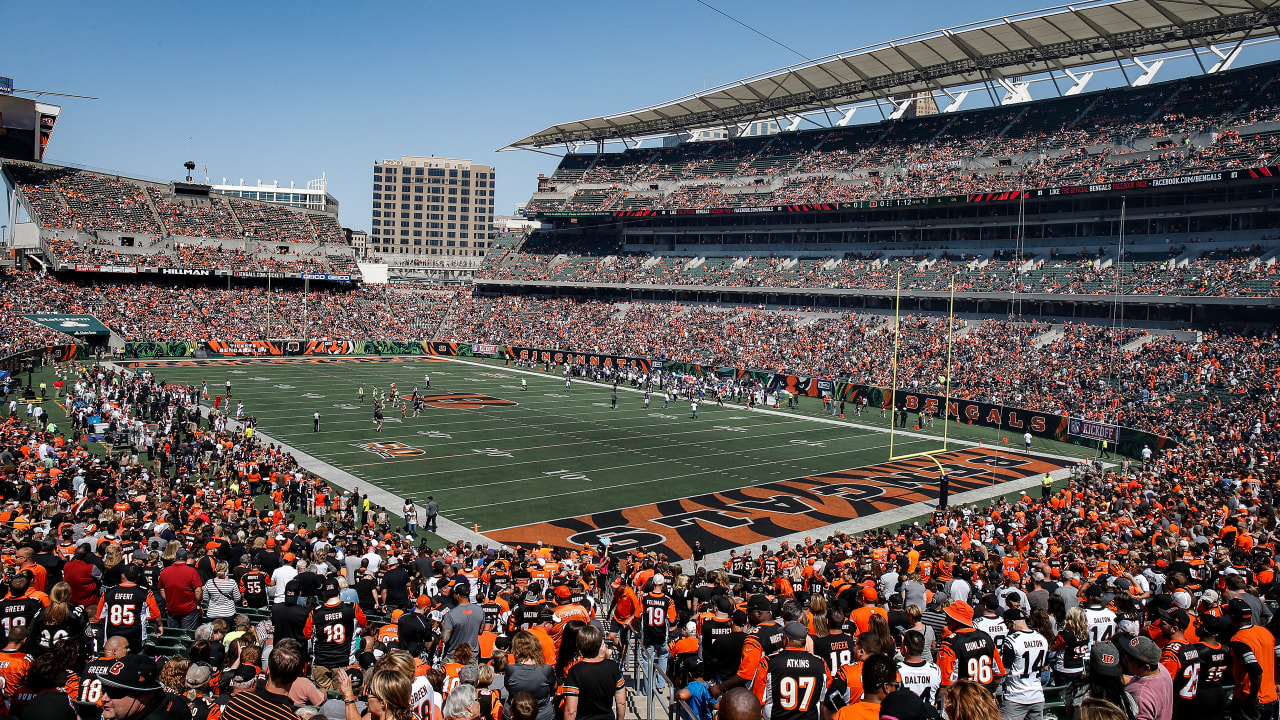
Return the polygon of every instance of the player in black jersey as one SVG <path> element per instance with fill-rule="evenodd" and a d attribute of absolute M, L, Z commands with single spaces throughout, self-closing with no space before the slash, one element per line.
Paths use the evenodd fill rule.
<path fill-rule="evenodd" d="M 363 612 L 358 606 L 340 601 L 340 589 L 335 579 L 328 579 L 322 589 L 324 604 L 314 609 L 304 625 L 303 636 L 314 640 L 313 651 L 314 665 L 330 668 L 342 668 L 350 665 L 352 652 L 359 628 L 365 628 L 368 623 Z"/>

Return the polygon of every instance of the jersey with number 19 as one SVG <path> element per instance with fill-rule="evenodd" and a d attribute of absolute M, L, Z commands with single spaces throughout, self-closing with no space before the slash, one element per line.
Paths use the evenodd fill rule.
<path fill-rule="evenodd" d="M 768 669 L 763 706 L 763 717 L 767 720 L 819 720 L 821 707 L 830 684 L 830 675 L 823 660 L 816 655 L 797 648 L 789 648 L 778 652 L 768 659 Z"/>
<path fill-rule="evenodd" d="M 1048 660 L 1051 647 L 1049 642 L 1040 632 L 1015 630 L 1006 637 L 1003 648 L 1003 659 L 1008 672 L 1005 678 L 1004 689 L 1004 701 L 1020 705 L 1032 705 L 1044 702 L 1044 694 L 1040 676 Z"/>

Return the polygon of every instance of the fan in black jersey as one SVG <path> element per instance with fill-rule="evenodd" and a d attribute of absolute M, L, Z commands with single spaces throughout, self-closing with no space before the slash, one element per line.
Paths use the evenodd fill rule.
<path fill-rule="evenodd" d="M 101 707 L 103 703 L 103 696 L 101 678 L 119 659 L 128 655 L 130 649 L 127 640 L 119 636 L 107 638 L 102 656 L 87 663 L 84 670 L 80 675 L 80 686 L 76 701 L 96 704 Z"/>
<path fill-rule="evenodd" d="M 808 636 L 806 626 L 792 620 L 783 627 L 784 648 L 767 658 L 767 671 L 763 704 L 763 717 L 767 720 L 819 720 L 822 706 L 831 683 L 831 675 L 822 658 L 804 650 Z"/>
<path fill-rule="evenodd" d="M 547 606 L 542 594 L 542 586 L 538 583 L 531 583 L 521 603 L 511 611 L 507 629 L 509 635 L 513 635 L 520 630 L 526 630 L 539 623 L 539 617 Z"/>
<path fill-rule="evenodd" d="M 32 631 L 29 645 L 35 653 L 49 651 L 57 641 L 70 638 L 84 639 L 88 618 L 82 606 L 69 604 L 72 592 L 70 585 L 64 582 L 58 582 L 51 590 L 50 606 L 40 608 L 32 622 Z"/>
<path fill-rule="evenodd" d="M 829 672 L 836 673 L 844 666 L 852 664 L 854 660 L 853 643 L 853 636 L 842 631 L 845 620 L 845 613 L 839 605 L 834 605 L 827 610 L 826 615 L 828 634 L 824 637 L 815 637 L 813 641 L 814 653 L 824 660 Z"/>
<path fill-rule="evenodd" d="M 313 653 L 314 664 L 329 668 L 341 668 L 350 665 L 352 650 L 359 629 L 367 626 L 367 620 L 360 607 L 340 600 L 340 588 L 335 580 L 329 578 L 323 587 L 324 604 L 314 609 L 304 625 L 303 634 L 305 638 L 314 638 Z"/>
<path fill-rule="evenodd" d="M 147 640 L 147 620 L 160 618 L 158 606 L 151 591 L 136 585 L 141 576 L 140 568 L 133 564 L 125 568 L 121 584 L 103 591 L 95 616 L 95 622 L 101 624 L 101 640 L 119 635 L 128 640 L 131 648 L 141 649 Z M 157 635 L 163 634 L 163 626 L 157 626 Z"/>
<path fill-rule="evenodd" d="M 1174 607 L 1160 610 L 1160 623 L 1171 638 L 1161 654 L 1160 663 L 1168 670 L 1173 680 L 1174 720 L 1197 720 L 1210 717 L 1220 717 L 1227 701 L 1223 685 L 1231 666 L 1230 650 L 1220 645 L 1213 636 L 1219 632 L 1218 618 L 1206 615 L 1202 620 L 1201 634 L 1205 636 L 1201 643 L 1190 643 L 1185 636 L 1191 621 L 1185 610 Z M 1211 700 L 1219 701 L 1215 707 L 1210 705 Z"/>
<path fill-rule="evenodd" d="M 727 663 L 722 667 L 719 655 L 716 651 L 716 643 L 730 636 L 734 632 L 731 617 L 733 606 L 731 599 L 725 596 L 721 596 L 715 600 L 715 611 L 712 617 L 703 620 L 701 630 L 701 645 L 704 669 L 704 676 L 716 683 L 720 677 L 726 677 L 736 669 Z"/>
<path fill-rule="evenodd" d="M 942 684 L 946 686 L 963 679 L 972 680 L 994 691 L 1004 672 L 1002 658 L 991 637 L 984 632 L 973 627 L 973 609 L 966 602 L 957 600 L 946 607 L 947 627 L 952 633 L 941 642 L 937 663 L 942 673 Z"/>
<path fill-rule="evenodd" d="M 240 577 L 240 587 L 245 606 L 252 608 L 262 608 L 267 606 L 268 602 L 267 592 L 272 583 L 270 576 L 262 570 L 262 562 L 258 558 L 252 561 L 251 569 Z"/>
<path fill-rule="evenodd" d="M 20 571 L 14 575 L 9 584 L 9 593 L 0 602 L 0 627 L 6 635 L 16 627 L 27 627 L 31 626 L 38 611 L 42 609 L 47 602 L 42 593 L 38 594 L 31 588 L 32 578 L 30 572 Z"/>

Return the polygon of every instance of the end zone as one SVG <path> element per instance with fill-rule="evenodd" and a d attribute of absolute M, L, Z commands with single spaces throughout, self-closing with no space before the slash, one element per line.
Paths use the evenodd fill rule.
<path fill-rule="evenodd" d="M 803 532 L 820 533 L 822 528 L 919 503 L 934 502 L 938 497 L 938 465 L 930 458 L 918 457 L 835 472 L 778 481 L 733 490 L 496 530 L 483 534 L 507 545 L 546 543 L 570 548 L 610 538 L 614 552 L 644 549 L 682 558 L 689 557 L 695 541 L 709 554 Z M 1040 455 L 1026 455 L 989 448 L 971 448 L 934 455 L 947 472 L 953 494 L 1069 468 L 1068 460 Z"/>

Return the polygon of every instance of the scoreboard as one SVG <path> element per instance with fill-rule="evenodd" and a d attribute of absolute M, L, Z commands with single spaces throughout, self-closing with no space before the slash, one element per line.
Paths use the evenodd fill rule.
<path fill-rule="evenodd" d="M 27 161 L 41 161 L 49 140 L 61 111 L 61 107 L 21 97 L 0 93 L 0 158 Z"/>

